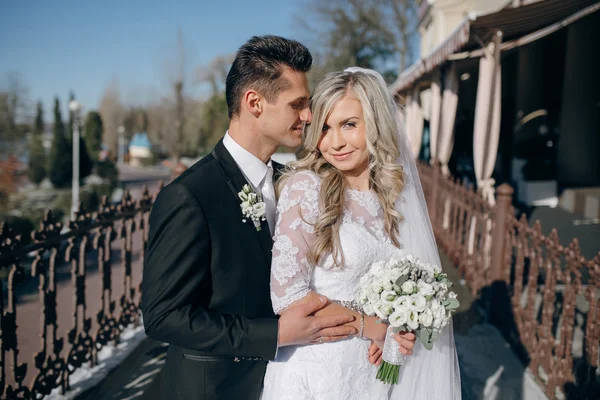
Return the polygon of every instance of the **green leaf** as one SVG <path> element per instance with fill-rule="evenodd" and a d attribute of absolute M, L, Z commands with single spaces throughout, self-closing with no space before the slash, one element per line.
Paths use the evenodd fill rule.
<path fill-rule="evenodd" d="M 424 330 L 426 329 L 422 329 L 418 331 L 417 332 L 417 337 L 421 343 L 425 346 L 428 343 L 429 337 L 428 333 Z"/>
<path fill-rule="evenodd" d="M 396 285 L 400 286 L 407 281 L 408 281 L 409 277 L 406 275 L 404 275 L 400 277 L 395 281 Z"/>
<path fill-rule="evenodd" d="M 392 327 L 392 331 L 397 334 L 401 331 L 404 330 L 403 327 Z"/>
<path fill-rule="evenodd" d="M 460 302 L 456 299 L 449 299 L 444 303 L 448 303 L 447 305 L 445 304 L 445 307 L 453 311 L 457 309 L 460 305 Z"/>

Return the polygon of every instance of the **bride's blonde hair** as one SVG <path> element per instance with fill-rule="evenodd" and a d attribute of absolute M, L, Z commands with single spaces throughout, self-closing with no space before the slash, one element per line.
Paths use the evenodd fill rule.
<path fill-rule="evenodd" d="M 398 133 L 398 126 L 390 100 L 390 96 L 374 75 L 362 72 L 337 72 L 328 74 L 318 85 L 314 92 L 311 106 L 313 117 L 312 123 L 306 127 L 304 140 L 296 155 L 298 160 L 292 163 L 277 184 L 278 192 L 282 189 L 290 175 L 295 171 L 308 170 L 319 176 L 322 182 L 319 195 L 319 203 L 320 215 L 314 225 L 314 242 L 309 251 L 308 260 L 316 265 L 328 254 L 332 254 L 335 265 L 340 267 L 344 262 L 344 256 L 341 250 L 339 232 L 343 217 L 346 190 L 348 185 L 343 173 L 327 162 L 318 150 L 318 146 L 326 120 L 337 103 L 348 94 L 354 95 L 361 103 L 363 110 L 367 147 L 369 152 L 370 188 L 377 194 L 384 212 L 384 228 L 395 247 L 400 247 L 398 234 L 402 216 L 396 209 L 395 204 L 405 184 L 405 175 L 402 167 L 396 162 L 399 158 Z"/>

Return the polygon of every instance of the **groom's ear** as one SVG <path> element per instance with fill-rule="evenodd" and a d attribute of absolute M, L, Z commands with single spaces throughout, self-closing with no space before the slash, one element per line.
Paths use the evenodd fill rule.
<path fill-rule="evenodd" d="M 259 117 L 263 110 L 263 102 L 264 100 L 260 94 L 254 90 L 250 89 L 250 90 L 246 91 L 245 95 L 243 99 L 244 105 L 250 114 L 257 118 Z"/>

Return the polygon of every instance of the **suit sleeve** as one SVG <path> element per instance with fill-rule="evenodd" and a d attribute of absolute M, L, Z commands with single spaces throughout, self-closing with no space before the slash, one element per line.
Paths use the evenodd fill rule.
<path fill-rule="evenodd" d="M 209 352 L 215 355 L 247 357 L 260 357 L 265 360 L 274 360 L 277 345 L 278 323 L 276 319 L 247 318 L 239 315 L 225 314 L 208 308 L 198 303 L 198 291 L 210 288 L 211 250 L 210 232 L 201 205 L 188 189 L 180 184 L 171 184 L 160 192 L 150 214 L 149 236 L 145 256 L 142 290 L 142 302 L 143 318 L 146 334 L 154 339 L 185 348 Z"/>

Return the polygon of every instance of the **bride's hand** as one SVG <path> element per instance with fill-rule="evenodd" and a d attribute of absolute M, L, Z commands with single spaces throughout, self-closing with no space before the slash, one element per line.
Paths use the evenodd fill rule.
<path fill-rule="evenodd" d="M 403 354 L 408 356 L 412 355 L 414 346 L 416 341 L 416 334 L 409 332 L 400 332 L 397 334 L 393 335 L 394 340 L 399 344 L 399 351 Z"/>
<path fill-rule="evenodd" d="M 370 344 L 368 355 L 368 359 L 370 363 L 376 366 L 380 365 L 382 361 L 382 354 L 383 342 L 381 342 L 371 341 L 371 346 Z"/>

